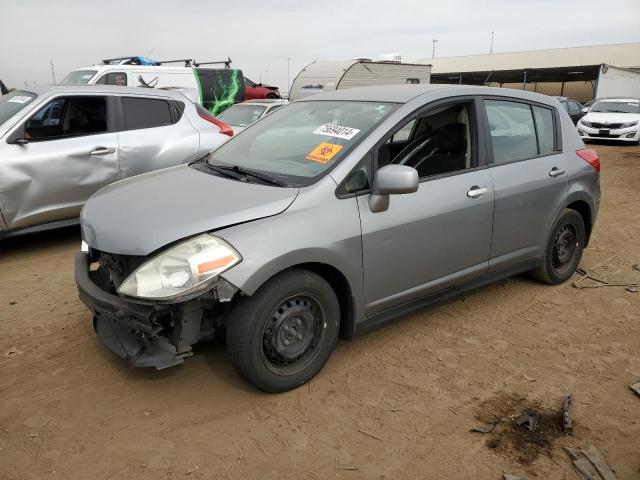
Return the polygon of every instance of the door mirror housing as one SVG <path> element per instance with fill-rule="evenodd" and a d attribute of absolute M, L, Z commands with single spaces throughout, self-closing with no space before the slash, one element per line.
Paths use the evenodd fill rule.
<path fill-rule="evenodd" d="M 16 131 L 8 138 L 7 139 L 7 143 L 9 144 L 20 145 L 25 145 L 29 143 L 29 139 L 25 138 L 24 132 L 25 133 L 23 128 L 21 128 Z"/>
<path fill-rule="evenodd" d="M 584 107 L 582 108 L 581 109 L 581 113 L 584 114 L 588 113 L 589 108 L 588 107 Z"/>
<path fill-rule="evenodd" d="M 369 207 L 373 213 L 381 212 L 387 210 L 389 205 L 389 195 L 404 194 L 413 193 L 417 191 L 419 186 L 419 177 L 416 169 L 405 165 L 398 165 L 394 164 L 382 167 L 376 173 L 373 184 L 372 193 L 369 198 Z"/>

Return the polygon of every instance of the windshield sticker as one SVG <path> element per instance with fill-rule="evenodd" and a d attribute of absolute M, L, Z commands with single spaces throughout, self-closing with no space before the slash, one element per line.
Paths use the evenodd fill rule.
<path fill-rule="evenodd" d="M 339 153 L 343 146 L 341 145 L 326 143 L 321 143 L 310 153 L 307 155 L 306 159 L 318 162 L 324 164 L 328 163 L 335 155 Z"/>
<path fill-rule="evenodd" d="M 331 124 L 324 124 L 314 130 L 312 133 L 320 135 L 326 135 L 347 140 L 351 140 L 356 134 L 360 132 L 359 129 Z"/>
<path fill-rule="evenodd" d="M 15 96 L 8 100 L 9 103 L 18 103 L 23 104 L 29 102 L 31 99 L 31 97 L 27 96 Z"/>

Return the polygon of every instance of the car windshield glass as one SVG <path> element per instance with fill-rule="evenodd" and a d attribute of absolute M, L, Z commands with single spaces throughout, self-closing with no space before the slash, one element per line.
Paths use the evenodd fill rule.
<path fill-rule="evenodd" d="M 337 101 L 309 101 L 293 103 L 270 114 L 237 137 L 235 137 L 210 154 L 207 161 L 213 165 L 237 166 L 241 168 L 264 172 L 276 177 L 290 185 L 310 185 L 344 158 L 352 148 L 363 140 L 371 130 L 396 108 L 397 104 L 373 102 Z"/>
<path fill-rule="evenodd" d="M 0 125 L 4 124 L 4 123 L 18 112 L 23 109 L 35 99 L 36 95 L 30 92 L 22 91 L 16 91 L 4 96 L 0 96 Z"/>
<path fill-rule="evenodd" d="M 258 120 L 266 109 L 266 106 L 256 105 L 248 105 L 250 104 L 243 105 L 237 104 L 232 106 L 218 115 L 218 119 L 229 125 L 245 127 L 253 123 Z"/>
<path fill-rule="evenodd" d="M 636 114 L 640 113 L 640 102 L 636 101 L 619 101 L 615 102 L 609 101 L 603 101 L 595 104 L 591 110 L 591 112 L 614 113 L 632 113 Z"/>
<path fill-rule="evenodd" d="M 66 85 L 81 85 L 88 84 L 91 79 L 97 72 L 96 70 L 77 70 L 71 72 L 62 80 L 61 84 Z"/>

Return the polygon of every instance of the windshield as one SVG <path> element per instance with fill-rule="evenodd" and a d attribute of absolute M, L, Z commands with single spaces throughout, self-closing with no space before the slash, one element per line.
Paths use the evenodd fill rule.
<path fill-rule="evenodd" d="M 266 106 L 252 105 L 247 104 L 245 105 L 235 104 L 218 115 L 218 119 L 229 125 L 236 126 L 245 127 L 253 123 L 259 119 L 267 108 Z"/>
<path fill-rule="evenodd" d="M 640 114 L 640 101 L 619 101 L 615 102 L 611 101 L 602 101 L 595 104 L 591 110 L 591 112 L 614 113 L 627 113 Z"/>
<path fill-rule="evenodd" d="M 61 84 L 66 85 L 83 85 L 88 84 L 91 79 L 97 72 L 96 70 L 77 70 L 71 72 L 62 80 Z"/>
<path fill-rule="evenodd" d="M 7 95 L 0 97 L 0 125 L 4 124 L 4 123 L 18 112 L 23 109 L 35 99 L 36 95 L 30 92 L 22 91 L 15 91 Z"/>
<path fill-rule="evenodd" d="M 373 128 L 399 106 L 395 104 L 374 102 L 332 101 L 310 101 L 293 103 L 266 116 L 259 122 L 238 136 L 233 138 L 210 154 L 207 161 L 212 165 L 225 165 L 265 172 L 291 185 L 309 185 L 341 161 L 353 147 L 362 141 Z"/>

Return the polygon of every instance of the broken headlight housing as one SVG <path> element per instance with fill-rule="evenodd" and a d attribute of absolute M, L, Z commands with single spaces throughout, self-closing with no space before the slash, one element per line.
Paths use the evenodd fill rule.
<path fill-rule="evenodd" d="M 209 234 L 203 234 L 180 243 L 162 252 L 144 263 L 125 279 L 118 289 L 119 294 L 140 299 L 166 301 L 180 301 L 209 289 L 220 274 L 239 263 L 242 259 L 239 253 L 224 240 Z"/>

